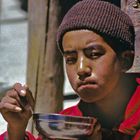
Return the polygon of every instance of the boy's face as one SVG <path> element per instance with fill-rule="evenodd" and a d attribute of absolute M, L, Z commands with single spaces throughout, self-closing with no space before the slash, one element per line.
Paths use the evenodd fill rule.
<path fill-rule="evenodd" d="M 104 98 L 108 95 L 114 92 L 115 89 L 119 81 L 122 71 L 121 67 L 121 63 L 113 49 L 107 44 L 101 36 L 91 31 L 87 30 L 79 30 L 75 31 L 71 31 L 66 33 L 63 38 L 63 42 L 62 43 L 64 52 L 64 56 L 66 63 L 66 69 L 69 80 L 73 88 L 81 98 L 83 100 L 87 102 L 95 102 L 100 100 Z"/>

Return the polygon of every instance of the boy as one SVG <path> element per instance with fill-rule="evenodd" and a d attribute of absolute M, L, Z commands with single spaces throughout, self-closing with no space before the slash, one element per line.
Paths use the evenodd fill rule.
<path fill-rule="evenodd" d="M 83 139 L 94 140 L 140 140 L 140 105 L 139 101 L 140 97 L 140 86 L 138 86 L 139 79 L 135 80 L 136 79 L 125 72 L 132 67 L 134 56 L 134 44 L 135 36 L 133 24 L 128 16 L 117 7 L 107 2 L 96 0 L 84 0 L 79 2 L 71 8 L 65 16 L 58 30 L 57 37 L 57 42 L 61 52 L 64 56 L 66 63 L 66 71 L 72 87 L 81 99 L 78 105 L 69 108 L 61 112 L 61 114 L 80 116 L 91 116 L 97 118 L 98 122 L 91 136 L 84 137 Z M 2 100 L 0 104 L 0 109 L 3 116 L 8 123 L 8 131 L 0 136 L 1 140 L 8 137 L 11 140 L 21 140 L 23 139 L 36 140 L 29 132 L 25 132 L 26 126 L 31 115 L 31 107 L 33 107 L 33 99 L 27 87 L 19 84 L 15 84 L 12 90 L 8 91 L 7 95 Z M 26 96 L 28 102 L 24 108 L 22 111 L 21 104 L 22 104 L 19 96 Z M 41 136 L 37 139 L 40 140 Z"/>

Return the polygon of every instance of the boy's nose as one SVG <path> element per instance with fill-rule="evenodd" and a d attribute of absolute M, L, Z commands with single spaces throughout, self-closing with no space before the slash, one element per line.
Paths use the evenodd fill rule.
<path fill-rule="evenodd" d="M 90 76 L 92 72 L 90 67 L 89 64 L 88 60 L 86 58 L 82 57 L 81 56 L 77 64 L 77 75 L 78 75 L 80 80 L 84 80 L 86 77 Z"/>

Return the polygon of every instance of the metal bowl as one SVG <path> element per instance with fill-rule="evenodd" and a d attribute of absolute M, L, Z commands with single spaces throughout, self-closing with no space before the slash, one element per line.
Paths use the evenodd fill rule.
<path fill-rule="evenodd" d="M 36 128 L 39 133 L 44 137 L 51 138 L 70 139 L 75 139 L 86 136 L 86 135 L 90 135 L 92 133 L 94 126 L 96 122 L 96 119 L 91 117 L 87 117 L 69 116 L 57 114 L 44 114 L 36 113 L 34 114 L 33 115 L 33 119 L 36 125 Z"/>

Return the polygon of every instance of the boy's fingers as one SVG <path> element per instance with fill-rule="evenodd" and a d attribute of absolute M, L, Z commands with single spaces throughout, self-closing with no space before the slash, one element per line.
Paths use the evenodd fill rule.
<path fill-rule="evenodd" d="M 20 108 L 20 107 L 6 102 L 7 103 L 0 103 L 0 108 L 1 112 L 8 112 L 6 111 L 19 112 L 23 110 Z"/>
<path fill-rule="evenodd" d="M 16 91 L 13 89 L 9 90 L 6 94 L 6 96 L 2 99 L 9 98 L 7 97 L 12 98 L 13 98 L 19 101 L 19 97 L 17 91 Z"/>
<path fill-rule="evenodd" d="M 32 93 L 29 89 L 29 88 L 26 89 L 27 95 L 26 93 L 27 99 L 29 102 L 32 108 L 33 110 L 34 108 L 34 103 L 35 103 L 34 99 L 32 95 Z"/>
<path fill-rule="evenodd" d="M 93 129 L 93 133 L 88 137 L 88 140 L 102 140 L 102 138 L 101 125 L 98 123 L 100 122 L 97 122 L 94 127 Z"/>
<path fill-rule="evenodd" d="M 17 92 L 13 89 L 11 90 L 9 90 L 6 94 L 1 100 L 1 102 L 2 104 L 7 103 L 19 106 L 20 104 L 19 103 L 20 99 Z"/>
<path fill-rule="evenodd" d="M 34 99 L 32 95 L 32 93 L 27 85 L 22 86 L 24 87 L 26 94 L 26 98 L 28 102 L 32 108 L 33 111 L 34 107 Z"/>
<path fill-rule="evenodd" d="M 20 106 L 19 101 L 17 99 L 7 96 L 8 97 L 4 97 L 1 102 L 2 103 L 7 103 Z"/>
<path fill-rule="evenodd" d="M 24 85 L 24 86 L 19 83 L 16 83 L 13 87 L 18 93 L 20 97 L 21 102 L 21 106 L 24 107 L 28 104 L 32 107 L 33 110 L 34 108 L 34 99 L 32 95 L 32 93 L 29 89 L 27 85 Z"/>
<path fill-rule="evenodd" d="M 16 83 L 13 87 L 18 93 L 20 96 L 26 96 L 26 88 L 19 83 Z"/>

